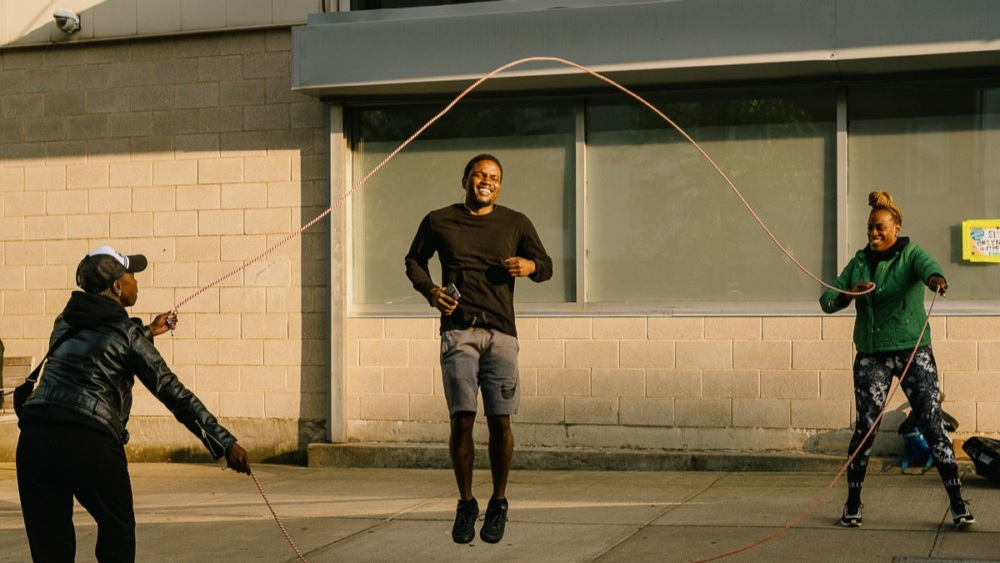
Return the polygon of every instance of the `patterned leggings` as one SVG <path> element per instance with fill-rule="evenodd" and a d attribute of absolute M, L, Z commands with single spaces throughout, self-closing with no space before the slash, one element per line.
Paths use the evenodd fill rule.
<path fill-rule="evenodd" d="M 936 364 L 930 346 L 922 346 L 917 349 L 911 366 L 901 381 L 901 386 L 918 420 L 919 425 L 930 447 L 938 471 L 946 487 L 958 485 L 958 470 L 952 442 L 944 429 Z M 850 445 L 849 454 L 855 452 L 885 406 L 892 378 L 899 375 L 906 365 L 911 350 L 871 354 L 857 353 L 854 364 L 854 377 L 856 408 L 857 414 L 855 429 Z M 848 481 L 850 487 L 860 488 L 864 480 L 875 432 L 873 431 L 860 452 L 848 467 Z"/>

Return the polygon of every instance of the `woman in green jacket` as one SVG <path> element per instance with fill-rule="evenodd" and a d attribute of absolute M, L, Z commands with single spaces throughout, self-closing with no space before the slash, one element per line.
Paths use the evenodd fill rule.
<path fill-rule="evenodd" d="M 831 289 L 826 290 L 819 299 L 824 312 L 833 313 L 845 308 L 854 300 L 857 313 L 853 336 L 857 352 L 853 366 L 856 409 L 856 422 L 849 453 L 860 451 L 847 468 L 848 496 L 840 524 L 849 527 L 860 527 L 862 522 L 861 492 L 875 431 L 861 444 L 885 406 L 893 375 L 901 373 L 915 347 L 914 360 L 900 383 L 931 449 L 938 470 L 949 496 L 952 519 L 957 527 L 976 523 L 963 497 L 953 445 L 943 426 L 937 369 L 931 347 L 930 328 L 920 337 L 927 317 L 923 304 L 923 286 L 944 296 L 948 286 L 939 265 L 926 251 L 898 234 L 902 225 L 902 213 L 888 192 L 876 191 L 869 195 L 870 212 L 867 228 L 869 244 L 855 255 L 834 283 L 835 287 L 857 293 L 874 290 L 856 298 Z"/>

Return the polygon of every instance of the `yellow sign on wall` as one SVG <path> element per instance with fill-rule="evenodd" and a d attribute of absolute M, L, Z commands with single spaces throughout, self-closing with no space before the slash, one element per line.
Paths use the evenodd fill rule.
<path fill-rule="evenodd" d="M 1000 262 L 1000 219 L 989 219 L 987 220 L 971 220 L 963 221 L 962 225 L 963 259 L 968 261 L 979 262 Z"/>

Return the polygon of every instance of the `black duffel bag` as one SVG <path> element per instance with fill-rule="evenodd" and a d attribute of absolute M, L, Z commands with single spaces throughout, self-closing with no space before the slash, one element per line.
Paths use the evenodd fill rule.
<path fill-rule="evenodd" d="M 968 439 L 963 443 L 962 448 L 974 463 L 975 469 L 977 474 L 1000 484 L 1000 440 L 984 437 L 975 436 Z"/>

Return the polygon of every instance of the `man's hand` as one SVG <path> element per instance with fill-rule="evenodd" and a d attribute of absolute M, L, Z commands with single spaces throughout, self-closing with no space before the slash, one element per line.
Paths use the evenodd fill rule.
<path fill-rule="evenodd" d="M 442 312 L 445 316 L 449 316 L 454 312 L 458 305 L 458 301 L 445 293 L 445 288 L 441 287 L 436 287 L 431 290 L 428 299 L 430 305 Z"/>
<path fill-rule="evenodd" d="M 938 275 L 932 275 L 929 279 L 927 284 L 930 289 L 940 295 L 944 297 L 948 287 L 946 280 L 942 276 Z"/>
<path fill-rule="evenodd" d="M 508 273 L 513 277 L 524 277 L 529 276 L 535 272 L 536 268 L 535 261 L 519 257 L 512 257 L 504 260 Z"/>
<path fill-rule="evenodd" d="M 246 451 L 237 443 L 233 443 L 226 449 L 225 454 L 227 465 L 229 468 L 239 473 L 243 473 L 249 475 L 251 471 L 249 463 L 249 457 Z"/>
<path fill-rule="evenodd" d="M 177 314 L 173 310 L 157 315 L 148 326 L 154 336 L 157 336 L 175 328 L 177 323 Z"/>

